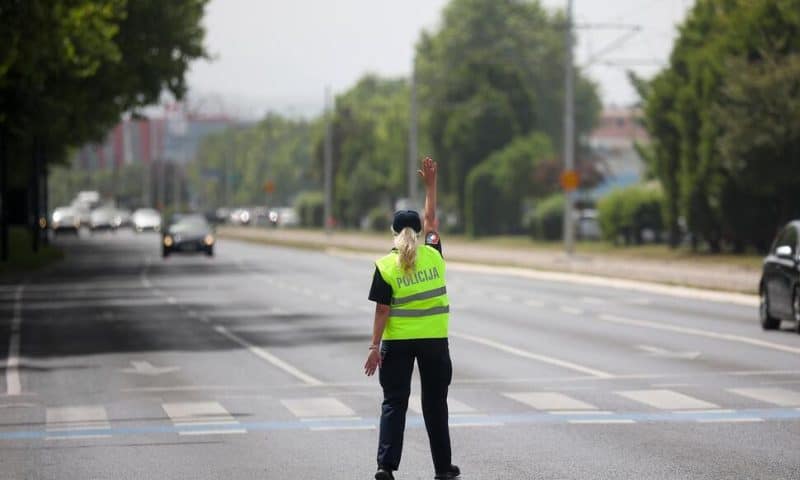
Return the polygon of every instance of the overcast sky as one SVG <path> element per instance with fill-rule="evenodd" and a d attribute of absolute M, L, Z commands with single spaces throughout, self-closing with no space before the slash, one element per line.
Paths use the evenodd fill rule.
<path fill-rule="evenodd" d="M 322 109 L 325 85 L 330 85 L 334 92 L 341 92 L 353 85 L 359 77 L 368 72 L 390 75 L 409 75 L 415 44 L 422 29 L 436 30 L 445 0 L 210 0 L 205 21 L 207 30 L 206 45 L 215 58 L 209 62 L 196 62 L 188 76 L 193 102 L 205 110 L 220 111 L 255 118 L 270 110 L 299 115 L 313 114 Z M 619 46 L 601 57 L 602 62 L 623 62 L 624 67 L 595 63 L 586 71 L 598 82 L 604 104 L 627 105 L 637 98 L 626 79 L 625 68 L 632 68 L 640 74 L 649 76 L 656 72 L 668 57 L 678 25 L 694 0 L 574 0 L 576 24 L 619 23 L 640 26 L 640 30 Z M 583 28 L 578 31 L 577 62 L 583 64 L 627 33 L 625 30 L 591 29 Z M 545 8 L 563 8 L 567 0 L 541 0 Z"/>

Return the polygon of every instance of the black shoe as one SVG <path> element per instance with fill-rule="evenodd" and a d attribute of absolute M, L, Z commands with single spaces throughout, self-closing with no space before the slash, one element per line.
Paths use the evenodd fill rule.
<path fill-rule="evenodd" d="M 375 475 L 375 480 L 394 480 L 394 477 L 391 470 L 387 468 L 380 466 L 382 467 L 379 467 Z"/>
<path fill-rule="evenodd" d="M 437 472 L 434 478 L 436 480 L 446 480 L 457 479 L 460 475 L 460 471 L 459 467 L 455 465 L 451 465 L 446 472 Z"/>

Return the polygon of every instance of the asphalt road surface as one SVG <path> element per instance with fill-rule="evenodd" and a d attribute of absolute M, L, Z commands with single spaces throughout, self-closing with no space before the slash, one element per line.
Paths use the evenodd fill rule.
<path fill-rule="evenodd" d="M 24 285 L 0 284 L 0 358 L 5 368 L 0 383 L 0 479 L 370 479 L 374 473 L 380 393 L 376 378 L 362 375 L 375 307 L 366 299 L 373 270 L 370 258 L 220 241 L 215 256 L 176 256 L 161 260 L 158 235 L 122 233 L 59 239 L 68 258 L 51 271 L 32 276 Z M 800 336 L 790 331 L 761 332 L 754 306 L 602 287 L 522 278 L 486 270 L 470 271 L 452 268 L 448 272 L 454 376 L 450 397 L 454 459 L 466 479 L 800 479 Z M 417 399 L 412 397 L 399 479 L 432 479 L 433 471 Z M 419 392 L 416 374 L 411 395 Z"/>

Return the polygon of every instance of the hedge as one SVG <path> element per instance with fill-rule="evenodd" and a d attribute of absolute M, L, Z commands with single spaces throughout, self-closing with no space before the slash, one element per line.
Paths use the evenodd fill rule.
<path fill-rule="evenodd" d="M 643 244 L 642 232 L 647 228 L 655 232 L 657 238 L 661 237 L 664 226 L 662 211 L 664 200 L 663 192 L 660 186 L 644 185 L 635 185 L 613 191 L 601 200 L 598 205 L 598 218 L 604 238 L 616 243 L 621 242 L 625 244 Z"/>

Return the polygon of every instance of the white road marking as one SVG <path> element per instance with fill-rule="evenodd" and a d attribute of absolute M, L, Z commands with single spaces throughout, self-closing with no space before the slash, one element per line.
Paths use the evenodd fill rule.
<path fill-rule="evenodd" d="M 615 376 L 610 373 L 587 367 L 571 362 L 527 351 L 486 338 L 459 332 L 455 332 L 451 330 L 450 335 L 454 337 L 460 338 L 494 348 L 511 354 L 564 368 L 600 378 L 612 378 Z"/>
<path fill-rule="evenodd" d="M 263 348 L 259 347 L 236 335 L 231 332 L 223 326 L 215 326 L 214 330 L 224 336 L 248 349 L 251 353 L 309 385 L 318 386 L 323 385 L 323 382 L 291 365 L 272 354 Z"/>
<path fill-rule="evenodd" d="M 568 423 L 573 424 L 632 424 L 637 423 L 631 419 L 573 419 L 568 421 Z"/>
<path fill-rule="evenodd" d="M 581 309 L 569 306 L 562 306 L 558 309 L 562 312 L 572 315 L 580 315 L 584 313 L 585 312 Z"/>
<path fill-rule="evenodd" d="M 755 423 L 765 421 L 761 418 L 755 417 L 736 417 L 732 418 L 708 418 L 698 419 L 698 423 Z"/>
<path fill-rule="evenodd" d="M 337 399 L 329 397 L 315 397 L 313 398 L 304 398 L 282 399 L 281 402 L 293 415 L 299 418 L 321 418 L 350 417 L 354 417 L 355 413 L 352 409 Z"/>
<path fill-rule="evenodd" d="M 499 422 L 460 422 L 456 423 L 450 423 L 449 426 L 451 429 L 454 428 L 482 427 L 494 427 L 503 426 L 506 424 Z"/>
<path fill-rule="evenodd" d="M 7 396 L 15 396 L 21 394 L 21 381 L 19 371 L 19 366 L 20 336 L 22 319 L 21 310 L 21 300 L 24 287 L 21 285 L 16 288 L 14 295 L 14 302 L 7 359 L 5 363 Z"/>
<path fill-rule="evenodd" d="M 167 299 L 167 301 L 168 303 L 173 305 L 177 303 L 177 301 L 175 297 L 169 296 Z"/>
<path fill-rule="evenodd" d="M 374 312 L 374 308 L 371 308 L 363 305 L 358 307 L 359 310 L 366 313 L 370 313 Z"/>
<path fill-rule="evenodd" d="M 615 393 L 631 400 L 664 410 L 711 409 L 719 409 L 718 405 L 708 402 L 677 392 L 669 390 L 634 390 L 632 391 L 619 391 Z"/>
<path fill-rule="evenodd" d="M 471 414 L 475 413 L 477 411 L 470 406 L 458 400 L 449 397 L 447 401 L 449 413 L 454 415 Z M 422 414 L 421 397 L 418 395 L 411 395 L 409 399 L 409 409 L 418 414 Z"/>
<path fill-rule="evenodd" d="M 602 314 L 598 318 L 603 321 L 614 323 L 634 326 L 678 333 L 721 340 L 742 343 L 789 353 L 800 355 L 800 348 L 785 345 L 749 337 L 739 335 L 719 333 L 710 331 L 658 322 L 631 319 L 614 315 Z"/>
<path fill-rule="evenodd" d="M 373 425 L 359 425 L 355 426 L 333 426 L 311 427 L 310 430 L 313 431 L 329 431 L 352 430 L 374 430 L 377 428 Z"/>
<path fill-rule="evenodd" d="M 792 390 L 780 388 L 734 388 L 728 390 L 729 392 L 768 403 L 774 404 L 783 407 L 796 407 L 800 406 L 800 392 Z"/>
<path fill-rule="evenodd" d="M 649 299 L 645 298 L 633 298 L 625 301 L 625 303 L 643 306 L 649 305 L 653 302 Z"/>
<path fill-rule="evenodd" d="M 645 352 L 650 356 L 675 359 L 695 360 L 702 354 L 700 352 L 684 351 L 672 351 L 659 347 L 647 345 L 637 345 L 636 348 Z"/>
<path fill-rule="evenodd" d="M 179 402 L 162 404 L 163 409 L 176 427 L 193 427 L 192 429 L 179 431 L 179 435 L 229 434 L 236 433 L 246 433 L 246 428 L 218 428 L 222 426 L 231 427 L 241 425 L 219 402 L 209 401 L 211 402 Z"/>
<path fill-rule="evenodd" d="M 337 300 L 335 303 L 340 306 L 344 308 L 351 308 L 352 306 L 352 304 L 344 300 Z"/>
<path fill-rule="evenodd" d="M 582 297 L 581 300 L 582 302 L 590 304 L 599 305 L 606 304 L 607 300 L 602 298 L 590 297 Z"/>
<path fill-rule="evenodd" d="M 502 302 L 512 302 L 512 297 L 508 295 L 502 294 L 498 294 L 493 296 L 494 300 Z"/>
<path fill-rule="evenodd" d="M 554 281 L 576 284 L 590 285 L 629 291 L 651 293 L 676 297 L 735 304 L 749 306 L 758 306 L 758 295 L 722 292 L 697 288 L 658 284 L 656 283 L 606 277 L 588 274 L 541 271 L 526 268 L 489 266 L 450 261 L 447 267 L 454 271 L 461 271 L 487 273 L 497 275 L 510 275 L 537 280 Z"/>
<path fill-rule="evenodd" d="M 536 308 L 539 308 L 544 306 L 544 302 L 537 300 L 533 299 L 529 299 L 524 302 L 525 305 Z"/>
<path fill-rule="evenodd" d="M 73 433 L 69 435 L 59 435 L 58 432 L 72 432 L 104 430 L 110 430 L 110 426 L 105 408 L 100 405 L 86 405 L 82 406 L 77 406 L 50 408 L 46 408 L 46 431 L 54 435 L 47 435 L 47 439 L 68 439 L 73 438 L 77 439 L 94 438 L 106 438 L 111 435 L 93 433 L 85 435 L 77 435 Z"/>
<path fill-rule="evenodd" d="M 503 395 L 538 410 L 554 411 L 563 410 L 598 410 L 595 406 L 560 393 L 552 392 L 514 392 L 510 393 L 503 393 Z"/>
<path fill-rule="evenodd" d="M 732 409 L 709 409 L 705 410 L 691 410 L 675 411 L 671 413 L 682 415 L 686 415 L 709 414 L 730 414 L 736 411 Z"/>
<path fill-rule="evenodd" d="M 614 412 L 609 411 L 593 410 L 558 410 L 556 411 L 548 411 L 549 414 L 554 415 L 562 415 L 566 416 L 573 415 L 610 415 Z"/>
<path fill-rule="evenodd" d="M 172 373 L 180 370 L 182 368 L 177 366 L 163 367 L 157 367 L 146 361 L 131 361 L 132 368 L 122 369 L 121 371 L 125 373 L 130 373 L 148 376 L 157 376 L 168 373 Z"/>

